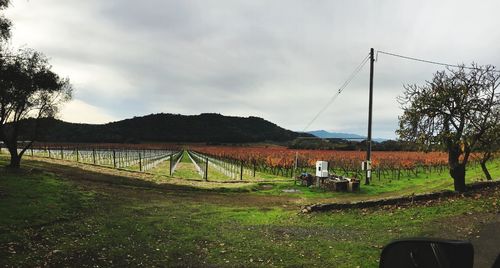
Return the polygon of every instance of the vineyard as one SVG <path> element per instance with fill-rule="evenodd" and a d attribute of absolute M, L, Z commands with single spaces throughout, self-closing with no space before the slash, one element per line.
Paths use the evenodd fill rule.
<path fill-rule="evenodd" d="M 166 149 L 160 149 L 153 146 L 143 146 L 131 145 L 123 146 L 108 144 L 77 145 L 65 144 L 55 145 L 57 144 L 36 144 L 25 153 L 31 156 L 43 157 L 71 161 L 75 161 L 81 163 L 97 165 L 123 169 L 142 171 L 148 171 L 167 161 L 169 162 L 171 173 L 175 170 L 176 165 L 182 153 L 174 148 Z"/>
<path fill-rule="evenodd" d="M 251 166 L 241 160 L 214 156 L 194 151 L 188 151 L 188 155 L 195 165 L 204 179 L 208 181 L 208 172 L 209 168 L 216 171 L 221 174 L 227 179 L 232 180 L 255 180 L 257 173 L 256 166 Z"/>
<path fill-rule="evenodd" d="M 361 168 L 361 162 L 366 158 L 366 153 L 362 151 L 305 150 L 293 150 L 281 147 L 231 147 L 209 146 L 190 147 L 189 149 L 201 156 L 224 163 L 228 163 L 234 165 L 241 164 L 244 169 L 267 173 L 279 176 L 291 177 L 303 172 L 314 172 L 315 161 L 322 160 L 329 162 L 329 171 L 335 174 L 360 178 L 365 175 Z M 375 177 L 382 178 L 397 178 L 403 174 L 412 175 L 421 172 L 443 171 L 447 165 L 447 154 L 443 152 L 372 152 L 372 167 Z"/>
<path fill-rule="evenodd" d="M 319 160 L 329 161 L 329 172 L 338 175 L 361 179 L 366 175 L 361 167 L 361 163 L 367 155 L 362 151 L 304 150 L 294 150 L 279 146 L 271 147 L 206 146 L 192 145 L 183 147 L 163 144 L 37 144 L 30 149 L 25 154 L 38 157 L 46 157 L 83 163 L 144 172 L 148 171 L 153 173 L 160 167 L 168 167 L 167 174 L 172 175 L 175 171 L 177 164 L 185 154 L 194 165 L 199 177 L 205 180 L 209 180 L 209 173 L 217 173 L 217 180 L 222 181 L 243 181 L 260 180 L 256 177 L 276 176 L 283 178 L 292 178 L 306 172 L 314 174 L 315 162 Z M 402 176 L 411 177 L 417 177 L 419 173 L 444 172 L 447 168 L 447 154 L 443 152 L 389 152 L 375 151 L 372 155 L 372 170 L 374 179 L 398 179 Z M 477 157 L 473 154 L 472 161 Z"/>

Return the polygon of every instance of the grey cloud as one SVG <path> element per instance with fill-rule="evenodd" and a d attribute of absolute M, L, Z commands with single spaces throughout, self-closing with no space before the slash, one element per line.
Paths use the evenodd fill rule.
<path fill-rule="evenodd" d="M 106 111 L 118 118 L 122 118 L 154 112 L 166 112 L 192 114 L 204 112 L 218 112 L 229 115 L 260 116 L 287 128 L 300 131 L 335 92 L 371 48 L 453 63 L 471 62 L 499 64 L 500 58 L 494 45 L 500 41 L 500 31 L 497 31 L 496 12 L 500 7 L 497 1 L 470 2 L 466 1 L 266 1 L 168 1 L 152 0 L 139 2 L 130 0 L 110 1 L 51 0 L 47 2 L 17 0 L 7 12 L 14 22 L 14 43 L 28 45 L 44 52 L 53 59 L 54 68 L 72 78 L 76 86 L 75 97 Z M 424 83 L 440 67 L 379 55 L 375 68 L 374 137 L 393 137 L 400 108 L 395 99 L 402 91 L 403 83 Z M 365 68 L 337 100 L 310 128 L 365 134 L 367 116 L 368 66 Z"/>

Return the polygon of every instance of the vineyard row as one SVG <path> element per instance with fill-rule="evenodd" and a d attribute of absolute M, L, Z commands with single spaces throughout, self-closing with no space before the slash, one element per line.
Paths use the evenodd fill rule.
<path fill-rule="evenodd" d="M 124 169 L 137 170 L 142 172 L 150 170 L 154 168 L 164 161 L 170 160 L 170 165 L 171 172 L 173 172 L 182 152 L 165 149 L 144 149 L 140 150 L 136 149 L 112 149 L 90 148 L 55 148 L 45 147 L 43 148 L 30 148 L 25 154 L 32 156 L 42 157 L 72 161 L 83 163 Z"/>
<path fill-rule="evenodd" d="M 315 167 L 314 162 L 297 153 L 292 161 L 288 160 L 286 165 L 269 163 L 265 156 L 258 158 L 249 158 L 239 159 L 228 155 L 218 154 L 211 154 L 205 151 L 203 152 L 191 150 L 190 154 L 195 161 L 201 166 L 208 160 L 208 165 L 212 166 L 227 176 L 235 179 L 242 174 L 247 174 L 255 176 L 256 172 L 271 174 L 276 176 L 289 177 L 294 177 L 302 173 L 308 173 L 315 174 Z M 442 172 L 446 171 L 446 164 L 440 164 L 396 165 L 390 165 L 383 163 L 379 163 L 372 170 L 374 178 L 382 179 L 398 179 L 403 176 L 409 177 L 413 176 L 417 177 L 421 173 Z M 329 173 L 354 178 L 363 178 L 365 174 L 361 167 L 361 160 L 349 159 L 329 159 Z"/>

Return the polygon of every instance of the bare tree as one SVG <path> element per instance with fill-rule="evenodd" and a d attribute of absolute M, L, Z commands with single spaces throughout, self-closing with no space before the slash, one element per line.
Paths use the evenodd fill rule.
<path fill-rule="evenodd" d="M 71 98 L 72 88 L 68 79 L 63 79 L 53 72 L 45 56 L 40 53 L 27 49 L 29 50 L 21 50 L 15 54 L 0 58 L 0 138 L 6 146 L 11 156 L 9 167 L 18 168 L 22 157 L 25 152 L 32 144 L 36 138 L 38 131 L 38 120 L 34 120 L 35 123 L 31 132 L 32 136 L 29 141 L 18 148 L 18 140 L 20 128 L 22 121 L 29 118 L 39 119 L 43 117 L 53 117 L 57 112 L 59 104 Z"/>
<path fill-rule="evenodd" d="M 422 86 L 410 85 L 405 86 L 405 93 L 398 99 L 404 112 L 399 119 L 400 126 L 397 133 L 401 139 L 415 142 L 426 149 L 437 146 L 445 149 L 448 153 L 448 162 L 451 176 L 454 180 L 454 187 L 456 191 L 462 192 L 466 190 L 465 181 L 466 166 L 469 160 L 471 153 L 479 147 L 480 141 L 491 129 L 494 125 L 489 120 L 498 104 L 500 98 L 498 90 L 500 74 L 493 66 L 479 66 L 472 63 L 471 67 L 462 66 L 455 70 L 440 71 L 435 74 L 433 79 Z"/>
<path fill-rule="evenodd" d="M 487 180 L 492 180 L 491 174 L 489 172 L 487 168 L 486 163 L 491 160 L 495 153 L 499 151 L 500 149 L 500 107 L 497 102 L 497 104 L 493 112 L 489 118 L 487 123 L 490 124 L 487 131 L 481 137 L 479 141 L 480 145 L 481 158 L 479 159 L 480 165 L 485 176 Z"/>

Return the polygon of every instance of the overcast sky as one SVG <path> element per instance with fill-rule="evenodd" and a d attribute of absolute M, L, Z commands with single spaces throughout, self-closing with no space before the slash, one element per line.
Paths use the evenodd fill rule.
<path fill-rule="evenodd" d="M 12 45 L 30 47 L 42 52 L 49 57 L 54 70 L 63 76 L 69 77 L 75 89 L 73 100 L 63 108 L 60 118 L 74 122 L 101 123 L 154 113 L 195 114 L 213 112 L 229 115 L 262 117 L 288 129 L 301 131 L 343 83 L 372 47 L 379 50 L 450 63 L 500 64 L 500 23 L 498 17 L 499 1 L 260 1 L 116 0 L 13 0 L 6 14 L 14 23 Z M 409 83 L 422 84 L 442 67 L 403 60 L 380 54 L 375 65 L 374 93 L 373 137 L 393 138 L 401 110 L 395 98 L 402 93 L 402 85 Z M 308 130 L 322 129 L 366 135 L 369 68 L 368 63 L 352 83 Z"/>

